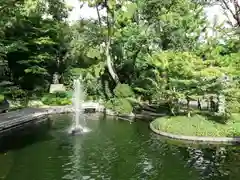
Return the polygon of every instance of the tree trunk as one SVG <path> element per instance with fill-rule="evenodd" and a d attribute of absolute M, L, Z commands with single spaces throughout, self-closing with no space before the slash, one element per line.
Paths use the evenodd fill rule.
<path fill-rule="evenodd" d="M 97 12 L 99 25 L 101 29 L 102 26 L 100 14 L 98 7 L 98 5 L 95 6 Z"/>
<path fill-rule="evenodd" d="M 116 83 L 119 83 L 119 79 L 117 75 L 114 70 L 112 63 L 112 61 L 111 56 L 109 51 L 110 49 L 110 40 L 108 40 L 106 48 L 106 52 L 105 52 L 107 60 L 107 67 L 110 74 L 113 79 Z"/>
<path fill-rule="evenodd" d="M 199 97 L 197 101 L 198 105 L 198 109 L 201 110 L 202 110 L 201 101 Z"/>
<path fill-rule="evenodd" d="M 110 53 L 111 37 L 111 24 L 109 18 L 110 14 L 110 10 L 108 6 L 107 5 L 107 0 L 105 0 L 105 4 L 107 9 L 107 22 L 108 34 L 105 42 L 106 44 L 105 54 L 106 58 L 106 62 L 109 74 L 110 74 L 112 78 L 115 82 L 116 84 L 119 83 L 119 79 L 117 75 L 114 70 L 112 63 L 111 55 Z M 95 7 L 97 12 L 98 18 L 99 27 L 102 28 L 102 23 L 99 10 L 97 3 Z"/>
<path fill-rule="evenodd" d="M 112 60 L 110 52 L 111 39 L 112 33 L 112 29 L 113 23 L 110 23 L 109 15 L 110 17 L 111 15 L 114 22 L 114 13 L 110 11 L 109 7 L 107 5 L 107 0 L 105 0 L 105 2 L 107 10 L 107 23 L 108 33 L 106 41 L 106 49 L 105 53 L 107 60 L 106 59 L 107 63 L 107 67 L 110 74 L 113 79 L 117 85 L 118 82 L 119 84 L 119 79 L 116 73 L 115 74 L 114 68 L 112 64 Z"/>

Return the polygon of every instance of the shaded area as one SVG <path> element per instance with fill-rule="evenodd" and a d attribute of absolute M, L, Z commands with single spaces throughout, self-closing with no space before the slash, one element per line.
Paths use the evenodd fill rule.
<path fill-rule="evenodd" d="M 36 108 L 26 108 L 19 110 L 6 113 L 0 114 L 0 123 L 2 123 L 6 121 L 14 120 L 15 119 L 23 117 L 21 116 L 31 115 L 31 114 L 44 111 L 44 109 Z"/>
<path fill-rule="evenodd" d="M 37 124 L 33 124 L 26 126 L 23 128 L 16 129 L 1 136 L 0 139 L 0 153 L 2 153 L 14 150 L 18 150 L 38 142 L 44 141 L 48 141 L 52 139 L 53 137 L 48 133 L 51 125 L 51 122 L 47 121 Z"/>
<path fill-rule="evenodd" d="M 43 114 L 37 114 L 35 113 L 40 113 L 47 110 L 42 109 L 32 108 L 26 108 L 24 109 L 12 112 L 1 114 L 0 115 L 0 135 L 2 135 L 4 133 L 14 130 L 24 128 L 26 125 L 38 123 L 40 121 L 45 119 L 47 115 Z"/>

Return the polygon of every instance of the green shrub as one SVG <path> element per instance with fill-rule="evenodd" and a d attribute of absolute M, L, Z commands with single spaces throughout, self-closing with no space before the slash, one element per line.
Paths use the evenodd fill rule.
<path fill-rule="evenodd" d="M 231 113 L 239 113 L 240 111 L 240 102 L 236 101 L 229 101 L 231 102 L 227 102 L 227 111 L 229 111 Z"/>
<path fill-rule="evenodd" d="M 106 108 L 107 108 L 111 109 L 116 112 L 120 114 L 128 114 L 132 112 L 133 110 L 133 108 L 130 102 L 126 99 L 123 98 L 119 99 L 115 98 L 110 100 L 105 104 Z"/>
<path fill-rule="evenodd" d="M 65 92 L 61 91 L 57 91 L 53 93 L 53 95 L 54 93 L 56 97 L 63 98 L 65 98 L 69 95 Z"/>
<path fill-rule="evenodd" d="M 21 89 L 17 86 L 13 86 L 9 87 L 5 89 L 4 90 L 3 92 L 4 96 L 14 99 L 21 99 L 26 97 L 27 96 L 27 92 L 22 89 Z"/>
<path fill-rule="evenodd" d="M 42 101 L 44 104 L 49 105 L 70 105 L 71 103 L 71 101 L 69 99 L 65 98 L 53 98 L 49 99 L 46 99 Z"/>
<path fill-rule="evenodd" d="M 72 103 L 71 100 L 70 100 L 66 98 L 62 99 L 58 99 L 58 105 L 70 105 Z"/>
<path fill-rule="evenodd" d="M 63 96 L 64 95 L 60 95 L 61 97 L 60 96 L 59 98 L 59 93 L 58 96 L 55 92 L 54 94 L 47 94 L 42 97 L 41 101 L 46 105 L 70 105 L 71 103 L 71 99 L 70 99 L 67 97 L 63 97 Z"/>
<path fill-rule="evenodd" d="M 128 84 L 118 84 L 114 90 L 114 93 L 116 97 L 121 98 L 134 97 L 134 93 L 131 88 Z"/>
<path fill-rule="evenodd" d="M 4 100 L 4 95 L 1 95 L 0 93 L 0 102 L 1 104 Z"/>

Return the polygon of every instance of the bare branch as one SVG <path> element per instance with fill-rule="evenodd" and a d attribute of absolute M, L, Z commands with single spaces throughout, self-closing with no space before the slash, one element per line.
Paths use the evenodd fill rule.
<path fill-rule="evenodd" d="M 231 15 L 237 23 L 237 26 L 240 26 L 240 18 L 239 14 L 240 10 L 237 0 L 228 1 L 226 0 L 221 0 L 219 1 L 223 3 L 220 4 L 221 6 L 225 11 L 224 13 L 228 19 L 232 27 L 233 26 L 234 28 L 234 25 L 230 19 L 229 15 L 228 14 L 229 11 Z M 230 5 L 229 3 L 231 2 L 233 4 L 235 12 L 231 9 Z"/>
<path fill-rule="evenodd" d="M 101 19 L 98 7 L 98 5 L 95 6 L 97 12 L 99 25 L 101 27 L 102 26 Z"/>
<path fill-rule="evenodd" d="M 240 2 L 239 5 L 237 0 L 233 0 L 233 3 L 235 11 L 235 16 L 234 17 L 237 22 L 238 26 L 240 26 Z"/>

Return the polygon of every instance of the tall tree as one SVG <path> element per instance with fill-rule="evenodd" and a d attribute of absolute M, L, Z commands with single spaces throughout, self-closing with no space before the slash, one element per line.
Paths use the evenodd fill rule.
<path fill-rule="evenodd" d="M 65 5 L 64 1 L 60 0 L 48 1 L 44 2 L 40 0 L 36 1 L 29 0 L 25 1 L 20 1 L 15 10 L 15 13 L 10 15 L 6 20 L 4 31 L 4 37 L 3 46 L 6 50 L 6 60 L 8 61 L 8 65 L 11 70 L 14 83 L 21 84 L 22 88 L 31 89 L 36 88 L 37 86 L 41 87 L 43 84 L 47 86 L 47 82 L 51 80 L 52 69 L 60 70 L 57 65 L 61 64 L 62 58 L 65 52 L 64 48 L 63 37 L 65 27 L 67 27 L 64 20 L 67 16 L 68 10 Z M 9 6 L 10 10 L 11 6 Z"/>
<path fill-rule="evenodd" d="M 117 83 L 119 82 L 119 78 L 115 71 L 113 66 L 113 62 L 111 52 L 111 47 L 113 43 L 112 41 L 114 34 L 116 30 L 116 21 L 117 11 L 123 6 L 125 1 L 107 0 L 99 0 L 89 1 L 90 0 L 87 1 L 90 7 L 95 7 L 97 11 L 98 15 L 98 20 L 101 28 L 103 26 L 102 22 L 102 17 L 100 17 L 99 8 L 107 10 L 106 11 L 106 17 L 104 18 L 107 26 L 107 30 L 105 44 L 105 50 L 106 62 L 108 69 L 109 72 L 114 81 Z"/>
<path fill-rule="evenodd" d="M 202 31 L 206 30 L 206 19 L 203 10 L 203 6 L 191 0 L 163 0 L 165 1 L 159 0 L 150 0 L 142 2 L 142 18 L 147 20 L 154 34 L 156 34 L 156 38 L 159 39 L 158 44 L 163 50 L 170 49 L 187 50 L 195 48 Z"/>

